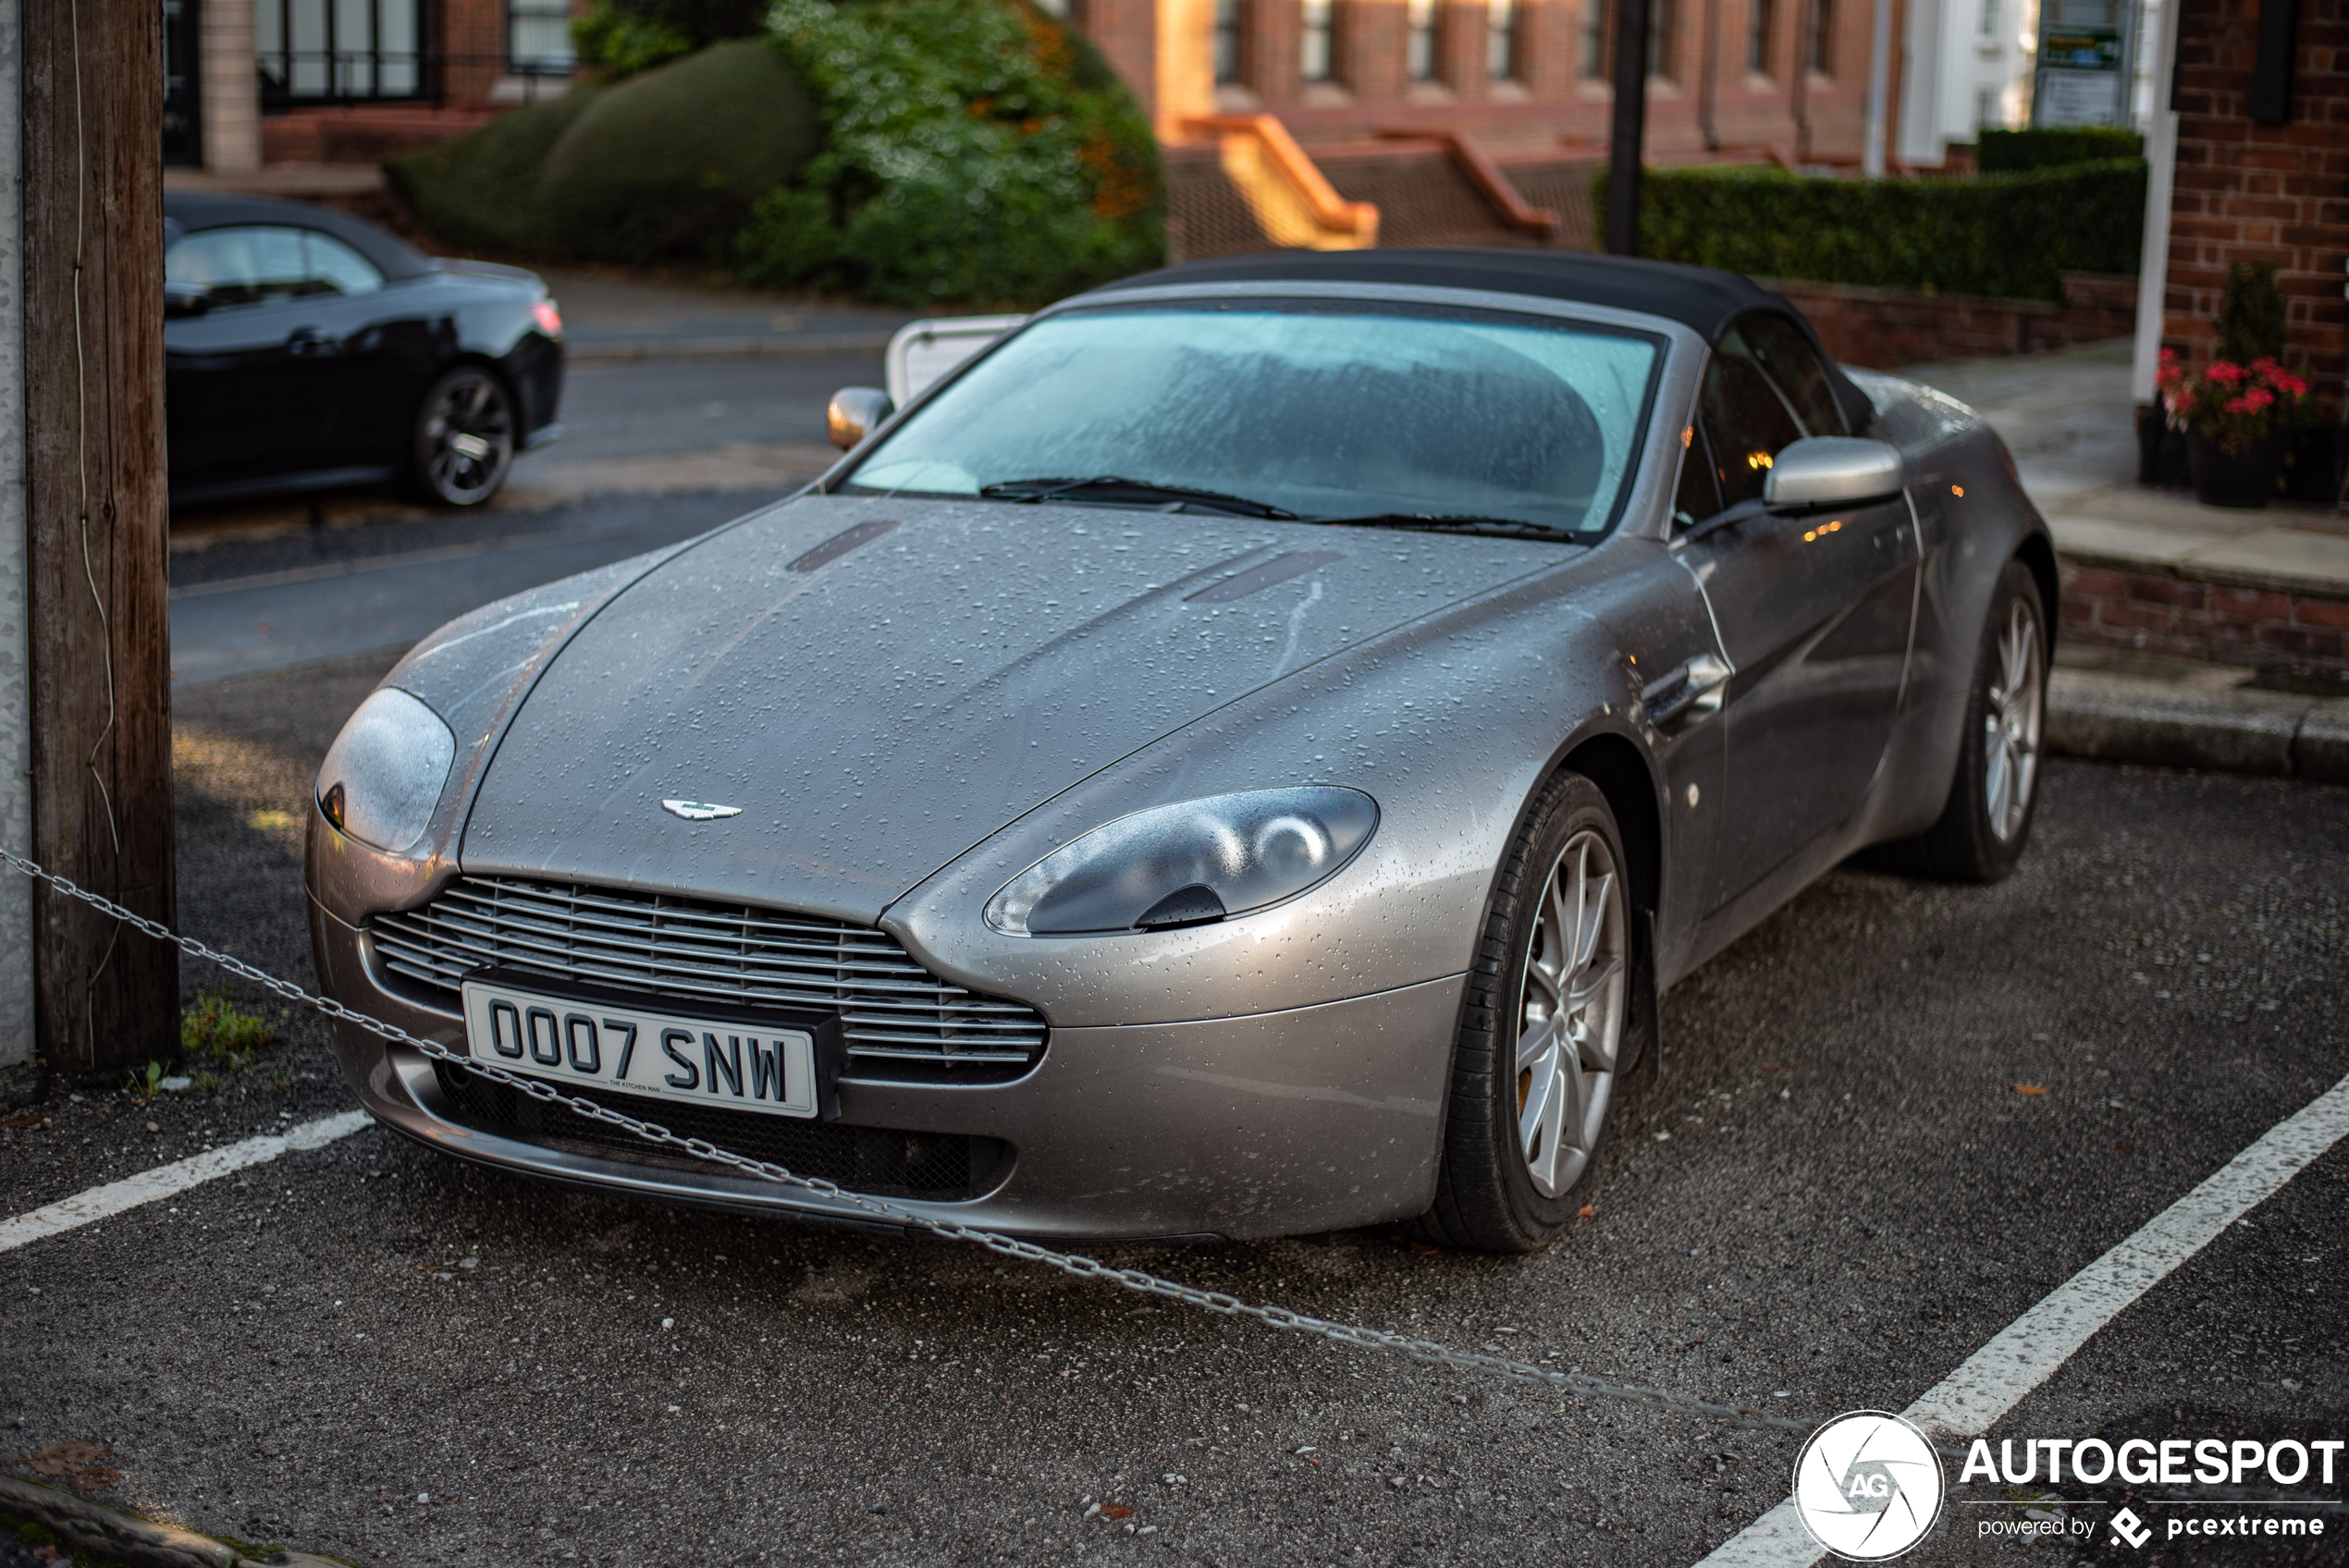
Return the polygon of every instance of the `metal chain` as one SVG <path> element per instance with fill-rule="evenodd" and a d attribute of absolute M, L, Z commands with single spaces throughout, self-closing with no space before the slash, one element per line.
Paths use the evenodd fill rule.
<path fill-rule="evenodd" d="M 705 1139 L 680 1137 L 666 1128 L 562 1092 L 551 1084 L 465 1055 L 306 990 L 138 914 L 1 847 L 0 861 L 149 936 L 219 966 L 288 1000 L 590 1120 L 610 1124 L 651 1143 L 671 1145 L 696 1158 L 856 1208 L 881 1219 L 1018 1259 L 1219 1314 L 1367 1349 L 1400 1354 L 1421 1362 L 1539 1385 L 1561 1393 L 1630 1401 L 1727 1422 L 1808 1435 L 1818 1424 L 1747 1405 L 1715 1403 L 1653 1387 L 1612 1382 L 1577 1372 L 1563 1372 L 1497 1355 L 1456 1350 L 1430 1340 L 1326 1319 L 1169 1280 L 1140 1270 L 1113 1268 L 1095 1259 L 934 1217 L 718 1147 Z"/>

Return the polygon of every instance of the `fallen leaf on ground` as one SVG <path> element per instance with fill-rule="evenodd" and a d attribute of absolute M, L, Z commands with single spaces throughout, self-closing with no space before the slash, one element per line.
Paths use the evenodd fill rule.
<path fill-rule="evenodd" d="M 99 1464 L 75 1473 L 68 1477 L 68 1485 L 77 1491 L 92 1492 L 106 1489 L 122 1480 L 122 1473 L 114 1467 Z"/>
<path fill-rule="evenodd" d="M 41 1113 L 30 1113 L 15 1116 L 0 1121 L 0 1130 L 17 1131 L 46 1125 L 48 1118 Z"/>
<path fill-rule="evenodd" d="M 1419 1241 L 1413 1241 L 1409 1244 L 1414 1253 L 1425 1256 L 1434 1256 L 1439 1254 L 1441 1249 L 1433 1244 Z"/>
<path fill-rule="evenodd" d="M 1131 1516 L 1134 1512 L 1132 1508 L 1123 1505 L 1110 1504 L 1102 1507 L 1101 1512 L 1103 1518 L 1111 1520 L 1122 1520 Z"/>
<path fill-rule="evenodd" d="M 1576 1218 L 1587 1219 L 1594 1216 L 1594 1206 L 1587 1203 L 1579 1209 Z"/>
<path fill-rule="evenodd" d="M 2012 1084 L 2007 1086 L 2014 1092 L 2024 1096 L 2033 1097 L 2045 1096 L 2049 1091 L 2042 1085 L 2024 1084 Z"/>
<path fill-rule="evenodd" d="M 49 1444 L 18 1462 L 38 1474 L 58 1477 L 92 1466 L 110 1453 L 110 1445 L 88 1440 L 73 1440 Z"/>

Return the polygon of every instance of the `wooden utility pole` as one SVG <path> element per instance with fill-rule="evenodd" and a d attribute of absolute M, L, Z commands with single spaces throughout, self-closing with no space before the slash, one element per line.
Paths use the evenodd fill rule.
<path fill-rule="evenodd" d="M 19 314 L 26 668 L 32 858 L 151 919 L 175 921 L 169 717 L 166 472 L 162 398 L 163 277 L 160 147 L 160 8 L 151 0 L 0 0 L 16 12 L 20 142 L 21 295 L 0 305 Z M 36 894 L 33 915 L 35 1045 L 50 1066 L 68 1072 L 140 1066 L 177 1047 L 178 958 L 160 944 L 45 888 Z"/>

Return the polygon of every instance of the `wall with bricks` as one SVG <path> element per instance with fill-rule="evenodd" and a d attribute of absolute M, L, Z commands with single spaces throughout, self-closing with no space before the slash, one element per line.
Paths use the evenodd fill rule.
<path fill-rule="evenodd" d="M 2206 661 L 2251 667 L 2298 666 L 2320 669 L 2349 668 L 2349 600 L 2269 586 L 2238 586 L 2188 580 L 2166 573 L 2065 560 L 2062 566 L 2061 635 L 2080 642 Z"/>
<path fill-rule="evenodd" d="M 2061 303 L 1914 293 L 1870 288 L 1775 280 L 1767 283 L 1811 318 L 1828 351 L 1842 363 L 1887 370 L 1948 360 L 2010 355 L 2128 336 L 2134 331 L 2137 279 L 2067 273 L 2061 280 Z"/>
<path fill-rule="evenodd" d="M 2230 262 L 2275 260 L 2289 303 L 2290 347 L 2286 361 L 2316 384 L 2319 396 L 2337 408 L 2349 320 L 2342 291 L 2349 249 L 2349 0 L 2298 0 L 2289 121 L 2275 125 L 2254 123 L 2248 108 L 2262 0 L 2195 0 L 2181 11 L 2176 100 L 2180 121 L 2164 315 L 2165 339 L 2200 363 L 2216 350 L 2216 317 Z"/>

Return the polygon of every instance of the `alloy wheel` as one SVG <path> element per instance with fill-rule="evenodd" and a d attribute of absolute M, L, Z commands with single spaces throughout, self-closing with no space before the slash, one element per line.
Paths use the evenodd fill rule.
<path fill-rule="evenodd" d="M 512 456 L 513 423 L 508 398 L 499 384 L 486 371 L 459 371 L 440 383 L 424 414 L 420 435 L 420 457 L 425 484 L 435 497 L 449 505 L 469 506 L 486 499 L 501 485 Z"/>
<path fill-rule="evenodd" d="M 1579 1181 L 1593 1150 L 1611 1102 L 1623 1026 L 1627 980 L 1627 921 L 1621 879 L 1607 844 L 1598 833 L 1585 828 L 1569 839 L 1547 876 L 1525 957 L 1515 1057 L 1519 1145 L 1533 1185 L 1543 1197 L 1557 1198 Z"/>
<path fill-rule="evenodd" d="M 2011 602 L 2007 619 L 1998 635 L 1997 674 L 1986 694 L 1984 712 L 1984 802 L 1991 832 L 2002 842 L 2015 837 L 2027 818 L 2035 787 L 2044 711 L 2043 643 L 2033 606 L 2020 596 Z"/>

